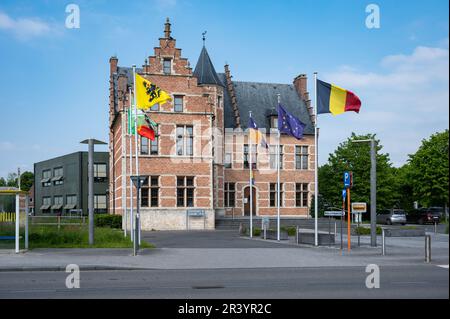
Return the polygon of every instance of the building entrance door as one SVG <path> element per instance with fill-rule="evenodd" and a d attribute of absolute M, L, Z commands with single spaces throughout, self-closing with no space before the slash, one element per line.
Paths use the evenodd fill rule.
<path fill-rule="evenodd" d="M 250 187 L 246 187 L 244 190 L 244 216 L 249 216 L 250 212 Z M 253 194 L 252 195 L 252 199 L 253 203 L 252 206 L 252 215 L 255 216 L 256 214 L 256 188 L 254 187 L 252 187 Z"/>

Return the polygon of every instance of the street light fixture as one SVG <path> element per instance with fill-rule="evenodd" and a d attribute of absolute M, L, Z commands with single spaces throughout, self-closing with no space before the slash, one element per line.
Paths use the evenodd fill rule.
<path fill-rule="evenodd" d="M 370 214 L 371 236 L 371 247 L 377 247 L 376 238 L 376 142 L 374 138 L 371 139 L 357 140 L 352 140 L 351 142 L 357 143 L 370 142 L 370 155 L 371 159 L 370 180 Z"/>
<path fill-rule="evenodd" d="M 92 139 L 87 139 L 80 142 L 82 144 L 88 144 L 88 198 L 89 230 L 89 245 L 94 245 L 94 144 L 106 145 L 107 143 L 91 138 Z"/>

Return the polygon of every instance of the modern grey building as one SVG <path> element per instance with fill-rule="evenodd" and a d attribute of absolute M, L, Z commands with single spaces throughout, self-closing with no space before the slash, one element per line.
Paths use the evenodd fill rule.
<path fill-rule="evenodd" d="M 88 210 L 88 152 L 81 152 L 81 151 L 39 162 L 34 164 L 34 196 L 35 214 L 64 214 L 68 213 L 72 210 L 82 210 L 83 214 L 87 216 Z M 108 152 L 94 152 L 94 203 L 95 213 L 107 213 L 108 193 L 108 174 L 109 156 Z"/>

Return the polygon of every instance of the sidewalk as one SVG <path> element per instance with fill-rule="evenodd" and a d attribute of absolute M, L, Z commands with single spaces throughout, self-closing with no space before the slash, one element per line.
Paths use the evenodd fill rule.
<path fill-rule="evenodd" d="M 138 256 L 132 256 L 132 249 L 38 249 L 18 254 L 2 251 L 0 255 L 0 271 L 41 271 L 45 270 L 54 271 L 64 270 L 68 264 L 77 264 L 82 270 L 141 269 L 187 269 L 252 268 L 331 267 L 337 266 L 360 267 L 370 264 L 399 266 L 404 265 L 424 265 L 424 237 L 410 238 L 387 238 L 386 256 L 381 255 L 380 237 L 378 240 L 378 247 L 370 247 L 370 238 L 366 236 L 361 236 L 361 246 L 357 247 L 357 237 L 352 237 L 353 246 L 349 253 L 346 249 L 346 237 L 344 236 L 344 251 L 339 250 L 341 237 L 337 237 L 337 244 L 333 247 L 315 247 L 303 245 L 297 246 L 291 242 L 279 243 L 284 248 L 158 248 L 141 250 Z M 448 235 L 432 234 L 432 264 L 439 265 L 449 265 L 449 249 Z M 246 240 L 263 240 L 258 238 Z"/>

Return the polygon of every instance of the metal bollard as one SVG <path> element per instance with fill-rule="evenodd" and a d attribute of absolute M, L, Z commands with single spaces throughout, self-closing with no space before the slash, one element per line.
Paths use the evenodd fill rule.
<path fill-rule="evenodd" d="M 296 244 L 299 244 L 299 227 L 297 224 L 296 229 Z"/>
<path fill-rule="evenodd" d="M 438 223 L 434 222 L 434 233 L 437 233 L 437 224 Z"/>
<path fill-rule="evenodd" d="M 425 235 L 425 261 L 426 263 L 430 263 L 431 261 L 431 235 Z"/>
<path fill-rule="evenodd" d="M 382 254 L 383 256 L 386 255 L 385 244 L 385 231 L 383 227 L 382 230 Z"/>

